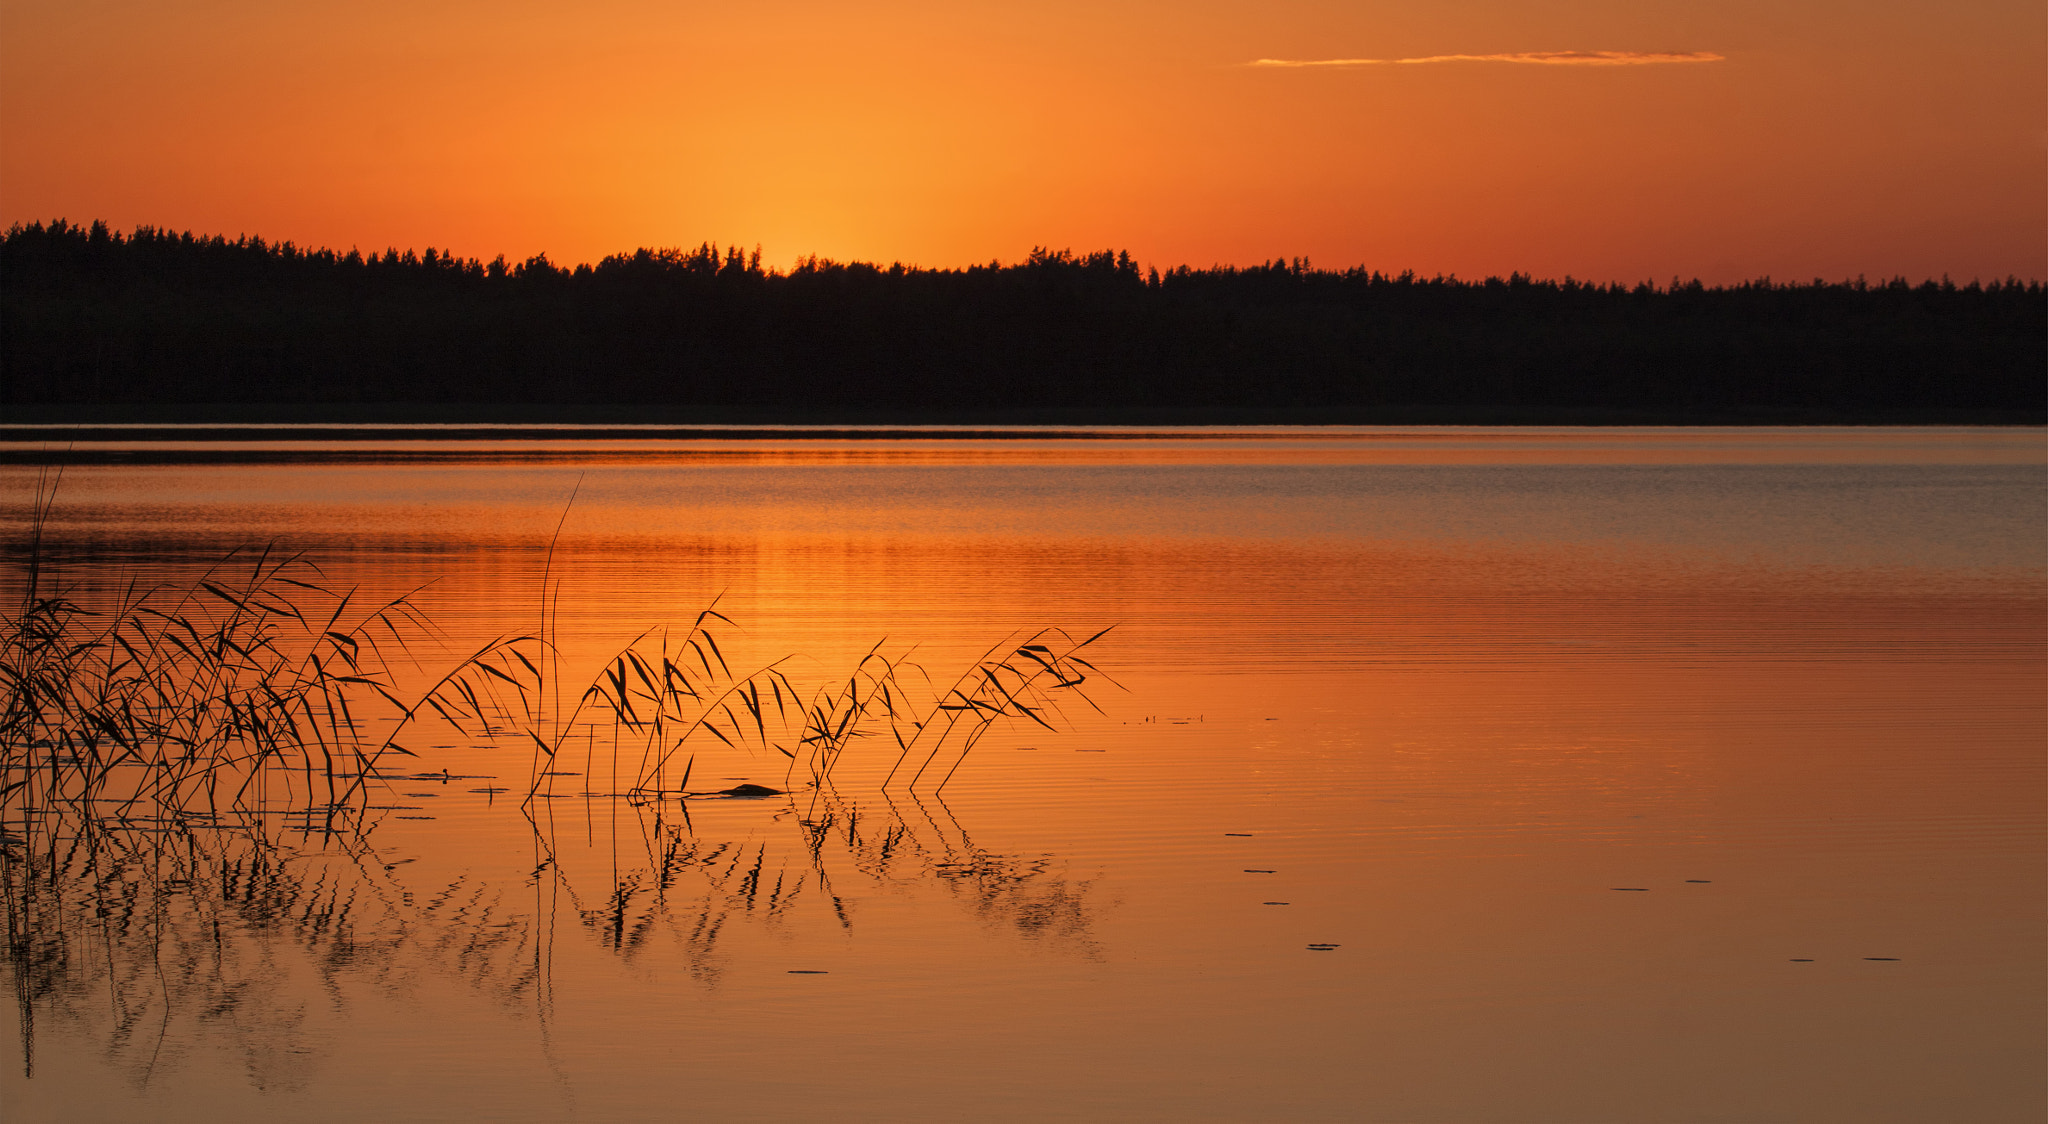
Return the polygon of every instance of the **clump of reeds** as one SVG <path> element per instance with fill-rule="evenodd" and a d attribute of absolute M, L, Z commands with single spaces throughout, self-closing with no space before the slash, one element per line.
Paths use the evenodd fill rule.
<path fill-rule="evenodd" d="M 1003 720 L 1025 721 L 1055 731 L 1063 698 L 1094 705 L 1082 686 L 1100 670 L 1079 654 L 1109 630 L 1079 640 L 1057 627 L 1006 639 L 987 650 L 951 682 L 938 683 L 906 653 L 892 656 L 878 643 L 843 678 L 807 693 L 798 689 L 779 660 L 742 674 L 733 672 L 710 629 L 711 622 L 732 622 L 711 608 L 678 640 L 664 634 L 646 633 L 610 660 L 558 728 L 606 728 L 615 753 L 622 741 L 637 742 L 638 757 L 630 772 L 634 797 L 688 792 L 693 737 L 737 749 L 772 751 L 785 758 L 785 784 L 799 774 L 807 786 L 823 787 L 856 744 L 871 740 L 894 754 L 881 787 L 899 782 L 912 790 L 930 775 L 942 789 L 983 736 Z M 566 733 L 544 748 L 552 759 Z"/>
<path fill-rule="evenodd" d="M 413 652 L 434 627 L 409 596 L 360 606 L 357 592 L 332 588 L 307 558 L 265 550 L 228 556 L 185 588 L 129 586 L 88 606 L 48 584 L 42 534 L 55 498 L 56 475 L 38 481 L 20 608 L 0 618 L 0 801 L 36 805 L 76 802 L 119 817 L 141 805 L 154 813 L 278 804 L 279 798 L 337 811 L 352 807 L 388 756 L 417 756 L 403 742 L 421 719 L 440 719 L 471 736 L 515 738 L 529 747 L 532 795 L 582 737 L 587 768 L 602 736 L 616 779 L 614 794 L 643 799 L 686 794 L 697 748 L 713 745 L 785 757 L 784 783 L 823 787 L 854 746 L 869 740 L 894 755 L 881 786 L 943 788 L 986 732 L 1007 719 L 1055 729 L 1063 698 L 1091 702 L 1082 686 L 1099 671 L 1078 653 L 1099 639 L 1051 629 L 996 644 L 951 682 L 937 682 L 908 657 L 871 649 L 844 679 L 810 691 L 798 689 L 779 660 L 735 673 L 712 630 L 730 619 L 707 608 L 679 638 L 652 629 L 627 646 L 564 703 L 551 600 L 559 595 L 543 576 L 542 627 L 534 634 L 497 637 L 431 678 Z M 432 681 L 402 697 L 402 683 Z"/>
<path fill-rule="evenodd" d="M 527 637 L 500 638 L 462 660 L 410 703 L 394 693 L 415 642 L 432 627 L 408 596 L 359 607 L 355 592 L 329 589 L 314 565 L 299 555 L 231 554 L 183 589 L 132 585 L 88 608 L 70 590 L 49 588 L 42 535 L 55 491 L 54 476 L 38 484 L 23 590 L 17 611 L 0 617 L 0 798 L 37 805 L 77 801 L 125 811 L 140 804 L 158 812 L 275 802 L 266 788 L 281 781 L 303 802 L 323 793 L 329 806 L 345 806 L 388 755 L 413 755 L 399 740 L 424 712 L 458 717 L 479 711 L 494 682 L 513 683 L 533 665 L 518 649 Z"/>

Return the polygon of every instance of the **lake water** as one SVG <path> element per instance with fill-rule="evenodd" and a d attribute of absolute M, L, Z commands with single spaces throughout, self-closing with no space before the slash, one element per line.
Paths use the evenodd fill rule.
<path fill-rule="evenodd" d="M 91 602 L 128 580 L 187 582 L 226 551 L 278 543 L 365 596 L 409 591 L 445 635 L 418 651 L 430 671 L 497 635 L 539 628 L 543 573 L 560 583 L 551 628 L 568 682 L 585 683 L 647 627 L 685 627 L 716 599 L 721 653 L 749 669 L 777 659 L 797 685 L 837 683 L 877 641 L 945 679 L 1006 638 L 1056 625 L 1085 638 L 1101 672 L 1053 724 L 998 723 L 943 787 L 879 784 L 894 747 L 857 743 L 827 786 L 810 790 L 781 757 L 692 735 L 693 789 L 789 785 L 790 797 L 625 800 L 627 764 L 570 737 L 529 802 L 530 746 L 424 725 L 403 768 L 456 776 L 373 783 L 360 823 L 340 833 L 258 806 L 206 825 L 138 820 L 95 831 L 48 810 L 5 820 L 11 978 L 20 1016 L 0 1029 L 7 1120 L 634 1120 L 2038 1121 L 2048 1107 L 2048 436 L 2040 430 L 1340 430 L 828 438 L 549 441 L 408 429 L 357 440 L 74 446 L 47 532 L 55 579 Z M 13 605 L 37 446 L 0 447 Z"/>

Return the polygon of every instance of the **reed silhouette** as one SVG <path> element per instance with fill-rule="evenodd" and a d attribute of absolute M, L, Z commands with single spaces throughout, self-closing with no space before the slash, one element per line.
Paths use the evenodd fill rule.
<path fill-rule="evenodd" d="M 536 631 L 497 636 L 440 668 L 429 668 L 414 650 L 436 630 L 409 595 L 361 607 L 357 590 L 332 588 L 308 559 L 267 549 L 226 557 L 184 588 L 124 586 L 95 594 L 48 586 L 44 534 L 62 473 L 46 470 L 36 481 L 18 609 L 0 616 L 0 799 L 29 807 L 76 806 L 119 820 L 206 817 L 287 800 L 320 808 L 334 821 L 363 815 L 372 782 L 400 779 L 388 763 L 418 755 L 404 743 L 433 721 L 527 759 L 526 797 L 552 796 L 557 776 L 590 774 L 602 751 L 611 796 L 640 800 L 743 793 L 689 789 L 698 752 L 716 748 L 779 760 L 785 786 L 824 787 L 858 744 L 873 742 L 889 762 L 878 787 L 943 789 L 988 731 L 1011 720 L 1054 731 L 1065 699 L 1094 706 L 1085 685 L 1111 682 L 1081 653 L 1109 630 L 1079 640 L 1058 628 L 1003 639 L 948 681 L 935 680 L 906 653 L 871 649 L 844 678 L 807 691 L 789 677 L 780 658 L 736 674 L 712 629 L 731 620 L 708 607 L 680 634 L 650 628 L 578 686 L 566 684 L 556 636 L 560 579 L 543 571 Z M 580 745 L 583 770 L 560 768 Z"/>
<path fill-rule="evenodd" d="M 44 531 L 62 473 L 45 473 L 37 482 L 19 608 L 0 617 L 0 807 L 81 807 L 117 821 L 204 818 L 285 800 L 324 809 L 331 818 L 360 815 L 370 782 L 388 760 L 416 755 L 401 743 L 426 718 L 461 723 L 502 707 L 499 681 L 525 692 L 520 676 L 538 670 L 520 647 L 533 638 L 499 637 L 459 660 L 408 700 L 397 695 L 416 641 L 432 635 L 432 625 L 407 596 L 359 608 L 357 591 L 330 589 L 304 557 L 264 550 L 224 558 L 183 589 L 126 585 L 97 597 L 71 588 L 49 588 Z"/>
<path fill-rule="evenodd" d="M 140 228 L 129 234 L 59 221 L 12 226 L 0 240 L 0 405 L 274 405 L 623 406 L 755 411 L 809 421 L 876 411 L 899 418 L 996 411 L 1060 410 L 1111 417 L 1143 410 L 1281 411 L 1298 420 L 1370 416 L 1373 410 L 1436 407 L 1441 420 L 1603 409 L 1668 420 L 2048 419 L 2048 309 L 2040 281 L 1783 283 L 1624 285 L 1493 277 L 1475 281 L 1316 268 L 1297 258 L 1246 268 L 1143 270 L 1125 253 L 1035 249 L 1022 262 L 945 270 L 808 258 L 781 272 L 738 248 L 644 249 L 569 268 L 546 259 L 480 261 L 429 250 L 365 254 Z"/>

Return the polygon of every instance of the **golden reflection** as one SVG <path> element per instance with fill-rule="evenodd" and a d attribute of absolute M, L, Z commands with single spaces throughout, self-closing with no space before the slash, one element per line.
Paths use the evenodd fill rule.
<path fill-rule="evenodd" d="M 1027 719 L 991 729 L 944 794 L 880 792 L 887 724 L 818 787 L 760 736 L 710 755 L 631 798 L 642 743 L 625 737 L 613 771 L 610 704 L 569 725 L 522 815 L 533 750 L 511 687 L 484 730 L 401 741 L 424 758 L 382 768 L 358 816 L 332 817 L 323 788 L 212 815 L 106 818 L 104 805 L 7 812 L 1 849 L 36 1078 L 7 1077 L 8 1103 L 143 1114 L 109 1073 L 249 1112 L 632 1118 L 665 1110 L 685 1087 L 707 1115 L 744 1118 L 799 1057 L 809 1104 L 874 1119 L 925 1102 L 943 1116 L 1114 1116 L 1141 1102 L 1174 1117 L 1660 1119 L 1679 1114 L 1908 1121 L 1958 1099 L 1968 1117 L 2011 1117 L 2040 1090 L 2044 669 L 2048 629 L 2039 469 L 2005 461 L 2025 436 L 1974 463 L 1582 466 L 1385 466 L 1295 475 L 1236 464 L 1108 471 L 1048 459 L 1044 475 L 919 466 L 591 469 L 564 524 L 573 471 L 397 465 L 84 469 L 52 527 L 50 580 L 100 598 L 135 580 L 187 586 L 222 545 L 304 535 L 322 568 L 380 598 L 413 589 L 448 637 L 420 654 L 435 669 L 503 633 L 549 632 L 564 684 L 641 682 L 619 656 L 654 621 L 690 621 L 708 603 L 746 627 L 716 633 L 734 680 L 792 652 L 790 680 L 839 688 L 879 637 L 930 670 L 969 668 L 1003 631 L 1051 619 L 1117 625 L 1099 644 L 1120 683 L 1051 737 Z M 672 798 L 751 784 L 794 796 Z"/>

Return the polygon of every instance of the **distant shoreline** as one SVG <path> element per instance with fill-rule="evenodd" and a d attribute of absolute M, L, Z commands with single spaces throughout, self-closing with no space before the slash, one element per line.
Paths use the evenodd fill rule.
<path fill-rule="evenodd" d="M 139 229 L 131 236 L 61 224 L 13 227 L 0 236 L 0 424 L 427 424 L 811 426 L 1476 425 L 1543 426 L 2048 424 L 2048 293 L 2039 282 L 1753 282 L 1731 287 L 1602 285 L 1515 276 L 1468 281 L 1273 261 L 1261 267 L 1141 271 L 1127 254 L 1036 251 L 1025 262 L 948 271 L 809 259 L 783 274 L 731 249 L 645 250 L 566 270 L 539 258 L 515 265 L 393 252 L 376 258 Z"/>

